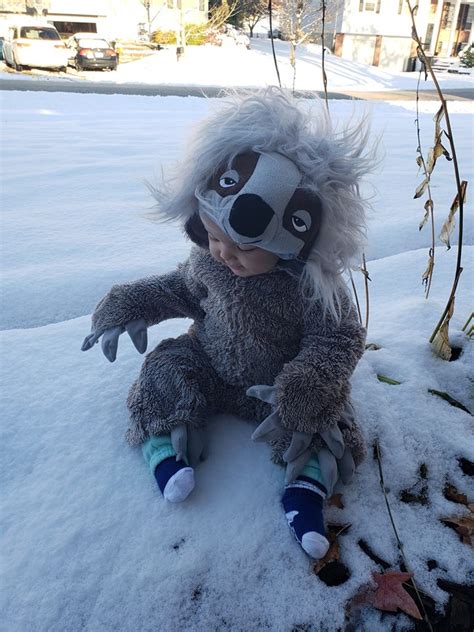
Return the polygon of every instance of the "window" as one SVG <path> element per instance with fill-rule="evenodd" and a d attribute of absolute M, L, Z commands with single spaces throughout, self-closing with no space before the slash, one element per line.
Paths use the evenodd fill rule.
<path fill-rule="evenodd" d="M 21 27 L 20 38 L 43 40 L 59 40 L 60 36 L 56 30 L 51 28 L 33 27 Z"/>
<path fill-rule="evenodd" d="M 427 27 L 424 44 L 423 45 L 424 49 L 429 49 L 430 45 L 431 45 L 434 29 L 434 25 L 435 24 L 431 23 L 427 25 Z"/>
<path fill-rule="evenodd" d="M 372 1 L 370 0 L 359 0 L 359 12 L 364 12 L 362 11 L 380 13 L 381 4 L 381 0 Z"/>

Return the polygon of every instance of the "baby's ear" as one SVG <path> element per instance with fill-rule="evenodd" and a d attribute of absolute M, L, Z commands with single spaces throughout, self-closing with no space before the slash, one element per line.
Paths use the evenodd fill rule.
<path fill-rule="evenodd" d="M 184 226 L 184 230 L 189 239 L 194 243 L 203 248 L 208 249 L 209 245 L 208 240 L 208 233 L 203 224 L 198 214 L 194 213 L 186 222 Z"/>

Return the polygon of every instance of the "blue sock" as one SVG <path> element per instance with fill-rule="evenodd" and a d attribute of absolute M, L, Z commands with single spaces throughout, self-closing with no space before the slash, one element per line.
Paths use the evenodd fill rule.
<path fill-rule="evenodd" d="M 320 476 L 319 465 L 317 458 L 313 456 L 309 465 L 315 477 L 306 475 L 307 468 L 294 482 L 286 486 L 282 499 L 283 506 L 289 527 L 305 552 L 314 559 L 322 559 L 330 546 L 325 533 L 323 510 L 323 504 L 327 491 Z M 317 476 L 321 480 L 316 480 Z"/>
<path fill-rule="evenodd" d="M 176 453 L 172 447 L 171 440 L 169 435 L 153 436 L 142 446 L 142 452 L 146 462 L 150 468 L 165 499 L 171 502 L 181 502 L 186 499 L 194 488 L 194 470 L 183 460 L 176 461 Z"/>

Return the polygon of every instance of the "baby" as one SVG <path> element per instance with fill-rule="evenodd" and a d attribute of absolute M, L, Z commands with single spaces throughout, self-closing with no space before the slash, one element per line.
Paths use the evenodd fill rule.
<path fill-rule="evenodd" d="M 102 336 L 102 348 L 108 360 L 115 361 L 119 335 L 126 330 L 140 353 L 147 349 L 147 328 L 166 319 L 187 317 L 194 321 L 187 334 L 162 341 L 147 357 L 129 395 L 130 427 L 126 436 L 130 444 L 139 445 L 165 499 L 182 503 L 194 489 L 194 470 L 202 456 L 201 430 L 212 415 L 227 412 L 259 423 L 252 438 L 270 443 L 274 462 L 287 466 L 282 502 L 288 524 L 307 555 L 319 560 L 328 550 L 323 517 L 323 502 L 339 480 L 346 484 L 366 452 L 350 401 L 350 378 L 364 350 L 365 337 L 342 277 L 363 244 L 365 224 L 364 204 L 359 193 L 359 181 L 370 165 L 365 153 L 366 140 L 362 129 L 337 135 L 332 129 L 320 105 L 317 117 L 308 107 L 274 88 L 251 95 L 236 95 L 220 101 L 216 112 L 201 124 L 190 145 L 189 155 L 166 186 L 155 192 L 161 217 L 179 221 L 194 245 L 187 260 L 170 273 L 113 287 L 97 306 L 92 318 L 92 332 L 84 341 L 83 350 L 90 349 Z"/>

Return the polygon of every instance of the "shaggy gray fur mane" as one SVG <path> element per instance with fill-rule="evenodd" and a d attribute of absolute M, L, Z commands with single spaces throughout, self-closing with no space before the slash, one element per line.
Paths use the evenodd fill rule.
<path fill-rule="evenodd" d="M 166 182 L 152 191 L 157 201 L 158 217 L 164 220 L 178 220 L 183 224 L 199 209 L 195 193 L 196 188 L 206 186 L 222 165 L 229 164 L 237 154 L 249 151 L 262 152 L 279 152 L 294 162 L 303 175 L 302 186 L 312 190 L 320 197 L 323 207 L 323 218 L 320 232 L 308 258 L 301 279 L 303 292 L 313 299 L 322 301 L 325 309 L 338 319 L 342 297 L 346 291 L 346 285 L 342 275 L 353 265 L 358 265 L 366 234 L 365 203 L 360 193 L 360 180 L 372 168 L 373 160 L 368 145 L 368 129 L 364 120 L 352 129 L 334 130 L 321 99 L 298 101 L 279 88 L 269 88 L 255 93 L 229 93 L 217 103 L 215 111 L 200 124 L 188 146 L 187 156 Z"/>

